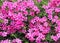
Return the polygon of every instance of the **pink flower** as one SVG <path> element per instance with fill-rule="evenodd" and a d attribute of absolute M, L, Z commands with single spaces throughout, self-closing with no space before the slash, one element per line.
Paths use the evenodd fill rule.
<path fill-rule="evenodd" d="M 38 36 L 36 39 L 36 43 L 41 43 L 41 40 Z"/>
<path fill-rule="evenodd" d="M 55 11 L 56 12 L 60 12 L 60 8 L 56 8 Z"/>
<path fill-rule="evenodd" d="M 7 36 L 8 33 L 6 32 L 2 32 L 2 36 L 4 37 Z"/>
<path fill-rule="evenodd" d="M 55 41 L 59 40 L 58 39 L 58 37 L 57 36 L 53 36 L 52 34 L 51 39 L 53 39 Z"/>
<path fill-rule="evenodd" d="M 48 22 L 45 22 L 43 25 L 47 27 L 48 26 Z"/>
<path fill-rule="evenodd" d="M 38 37 L 40 37 L 40 39 L 45 40 L 45 34 L 44 36 L 41 32 Z"/>
<path fill-rule="evenodd" d="M 17 38 L 13 40 L 12 39 L 12 43 L 21 43 L 23 42 L 19 39 Z"/>
<path fill-rule="evenodd" d="M 28 34 L 24 37 L 27 37 L 31 42 L 35 40 L 32 34 L 30 33 L 26 33 Z"/>
<path fill-rule="evenodd" d="M 57 33 L 57 37 L 60 38 L 60 33 Z"/>
<path fill-rule="evenodd" d="M 49 21 L 50 20 L 54 19 L 52 18 L 52 14 L 49 14 L 48 17 Z"/>
<path fill-rule="evenodd" d="M 7 39 L 8 40 L 2 40 L 0 43 L 11 43 L 11 41 Z"/>

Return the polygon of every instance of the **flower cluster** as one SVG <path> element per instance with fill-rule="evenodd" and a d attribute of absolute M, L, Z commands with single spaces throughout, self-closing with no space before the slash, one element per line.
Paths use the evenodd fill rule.
<path fill-rule="evenodd" d="M 59 16 L 60 12 L 60 0 L 48 0 L 48 1 L 47 5 L 44 5 L 43 2 L 45 1 L 41 0 L 15 0 L 17 1 L 9 0 L 4 0 L 2 5 L 0 7 L 0 36 L 4 38 L 7 38 L 3 40 L 3 38 L 0 42 L 1 43 L 25 43 L 26 40 L 28 41 L 26 43 L 30 43 L 28 42 L 33 43 L 46 43 L 58 41 L 60 37 L 60 16 L 59 18 L 60 14 Z M 24 33 L 20 35 L 21 36 L 17 35 L 17 33 Z M 12 36 L 11 36 L 12 34 L 16 34 Z M 42 11 L 44 13 L 42 14 L 41 13 Z M 46 14 L 46 15 L 43 16 L 43 14 Z M 16 38 L 11 38 L 12 37 L 14 37 Z M 42 17 L 40 16 L 42 15 Z M 10 38 L 8 37 L 10 36 Z"/>
<path fill-rule="evenodd" d="M 27 20 L 28 12 L 28 8 L 30 10 L 29 15 L 33 16 L 34 14 L 34 12 L 39 13 L 40 11 L 36 5 L 33 4 L 35 3 L 31 0 L 29 1 L 23 0 L 25 1 L 18 1 L 14 2 L 4 1 L 3 4 L 0 9 L 0 30 L 3 30 L 1 31 L 0 32 L 1 37 L 2 36 L 7 36 L 7 34 L 11 34 L 16 32 L 17 31 L 22 31 L 24 29 L 21 29 L 25 27 L 25 23 Z M 33 7 L 33 8 L 32 9 L 32 7 Z M 3 35 L 3 34 L 4 34 L 5 35 Z"/>
<path fill-rule="evenodd" d="M 51 39 L 54 39 L 52 40 L 56 41 L 60 38 L 59 34 L 60 36 L 60 28 L 59 30 L 60 26 L 60 21 L 59 17 L 60 19 L 59 15 L 60 9 L 59 11 L 60 7 L 59 8 L 60 4 L 60 0 L 50 0 L 47 5 L 43 5 L 43 7 L 45 10 L 45 11 L 48 15 L 48 19 L 52 21 L 51 22 L 53 25 L 55 34 L 52 34 Z"/>
<path fill-rule="evenodd" d="M 41 40 L 45 40 L 45 37 L 48 32 L 49 34 L 50 28 L 48 21 L 47 23 L 47 18 L 46 17 L 38 18 L 40 17 L 35 17 L 30 21 L 29 28 L 31 28 L 27 31 L 30 33 L 27 33 L 26 37 L 31 41 L 37 40 L 36 41 L 36 43 L 41 43 Z"/>
<path fill-rule="evenodd" d="M 16 38 L 17 39 L 13 39 L 12 41 L 7 39 L 5 40 L 1 40 L 0 43 L 22 43 L 22 41 L 20 39 Z"/>

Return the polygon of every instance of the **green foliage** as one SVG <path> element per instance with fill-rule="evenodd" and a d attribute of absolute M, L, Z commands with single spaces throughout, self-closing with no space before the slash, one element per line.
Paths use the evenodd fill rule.
<path fill-rule="evenodd" d="M 46 16 L 47 18 L 47 14 L 44 12 L 40 12 L 37 16 L 41 17 Z"/>
<path fill-rule="evenodd" d="M 28 16 L 28 20 L 31 20 L 33 17 L 29 15 Z"/>
<path fill-rule="evenodd" d="M 42 0 L 42 2 L 40 3 L 47 5 L 48 1 L 49 0 Z"/>
<path fill-rule="evenodd" d="M 43 5 L 47 5 L 48 1 L 49 0 L 43 0 L 39 3 L 35 0 L 34 1 L 36 5 L 37 5 L 40 10 L 40 12 L 37 16 L 41 17 L 46 16 L 47 16 L 46 12 L 45 11 L 42 7 Z"/>
<path fill-rule="evenodd" d="M 0 6 L 2 6 L 3 2 L 4 1 L 0 0 Z"/>
<path fill-rule="evenodd" d="M 0 23 L 2 23 L 4 21 L 0 19 Z"/>
<path fill-rule="evenodd" d="M 12 2 L 16 2 L 18 0 L 12 0 Z"/>
<path fill-rule="evenodd" d="M 51 38 L 51 34 L 50 33 L 46 35 L 46 41 L 52 42 L 53 40 Z"/>
<path fill-rule="evenodd" d="M 43 1 L 39 3 L 35 0 L 34 1 L 34 2 L 36 5 L 36 7 L 37 5 L 40 10 L 40 12 L 37 16 L 41 17 L 46 16 L 47 16 L 47 14 L 43 8 L 42 7 L 43 5 L 47 5 L 48 1 L 49 0 L 41 0 Z M 9 39 L 13 37 L 15 38 L 19 38 L 23 40 L 24 43 L 29 43 L 29 40 L 24 37 L 25 35 L 22 33 L 15 33 L 10 35 L 6 38 L 10 38 Z M 51 38 L 52 31 L 50 34 L 49 32 L 46 36 L 46 40 L 45 41 L 53 42 L 53 40 Z M 28 16 L 28 21 L 32 19 L 33 17 L 29 15 Z M 3 1 L 0 0 L 0 6 L 2 6 L 3 2 Z M 0 40 L 5 38 L 1 37 L 0 36 Z M 27 26 L 25 27 L 23 28 L 25 29 L 29 27 Z M 16 2 L 16 0 L 11 0 L 14 2 Z M 4 21 L 2 20 L 0 20 L 0 23 Z M 29 13 L 29 8 L 28 11 Z M 59 16 L 60 18 L 60 15 Z M 9 20 L 9 22 L 10 22 L 10 21 Z M 28 23 L 27 24 L 28 26 Z"/>

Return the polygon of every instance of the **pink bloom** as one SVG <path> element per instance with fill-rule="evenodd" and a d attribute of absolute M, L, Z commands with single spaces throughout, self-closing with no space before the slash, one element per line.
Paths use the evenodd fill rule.
<path fill-rule="evenodd" d="M 23 42 L 19 39 L 17 38 L 13 40 L 12 39 L 12 43 L 21 43 Z"/>
<path fill-rule="evenodd" d="M 44 36 L 41 32 L 38 37 L 43 40 L 45 40 L 45 34 Z"/>
<path fill-rule="evenodd" d="M 27 37 L 30 41 L 34 41 L 36 39 L 34 39 L 32 34 L 30 33 L 26 33 L 28 34 L 24 37 Z"/>
<path fill-rule="evenodd" d="M 8 33 L 6 32 L 2 32 L 2 36 L 4 37 L 7 36 Z"/>
<path fill-rule="evenodd" d="M 52 34 L 51 39 L 53 39 L 55 41 L 59 40 L 58 39 L 58 37 L 57 36 L 53 36 Z"/>
<path fill-rule="evenodd" d="M 2 40 L 0 43 L 11 43 L 11 41 L 7 39 L 8 40 Z"/>
<path fill-rule="evenodd" d="M 56 8 L 55 11 L 56 12 L 60 12 L 60 8 Z"/>
<path fill-rule="evenodd" d="M 45 22 L 43 25 L 47 27 L 48 26 L 48 22 Z"/>
<path fill-rule="evenodd" d="M 36 43 L 41 43 L 41 40 L 38 36 L 36 39 Z"/>
<path fill-rule="evenodd" d="M 49 14 L 48 17 L 49 20 L 52 20 L 52 14 Z"/>
<path fill-rule="evenodd" d="M 60 33 L 57 33 L 57 37 L 60 38 Z"/>

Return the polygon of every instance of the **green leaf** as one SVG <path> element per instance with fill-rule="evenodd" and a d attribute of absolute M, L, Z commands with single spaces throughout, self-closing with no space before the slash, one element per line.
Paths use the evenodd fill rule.
<path fill-rule="evenodd" d="M 3 2 L 0 0 L 0 6 L 2 6 Z"/>
<path fill-rule="evenodd" d="M 29 15 L 28 16 L 28 20 L 32 19 L 33 17 Z"/>
<path fill-rule="evenodd" d="M 1 35 L 0 38 L 0 40 L 3 40 L 4 39 Z"/>
<path fill-rule="evenodd" d="M 51 34 L 49 34 L 51 33 L 47 34 L 46 39 L 46 41 L 52 42 L 53 40 L 51 38 Z"/>
<path fill-rule="evenodd" d="M 25 37 L 23 40 L 24 43 L 29 43 L 29 39 L 28 41 Z"/>
<path fill-rule="evenodd" d="M 4 21 L 0 19 L 0 23 L 2 23 Z"/>
<path fill-rule="evenodd" d="M 25 41 L 25 43 L 30 43 L 27 41 Z"/>
<path fill-rule="evenodd" d="M 11 34 L 11 36 L 17 38 L 16 36 L 18 35 L 14 34 Z"/>
<path fill-rule="evenodd" d="M 42 0 L 42 3 L 46 5 L 47 5 L 48 1 L 49 0 Z"/>
<path fill-rule="evenodd" d="M 41 11 L 40 14 L 36 15 L 40 17 L 46 16 L 47 18 L 47 14 L 46 13 Z"/>
<path fill-rule="evenodd" d="M 12 2 L 16 2 L 18 0 L 12 0 Z"/>
<path fill-rule="evenodd" d="M 29 43 L 27 41 L 24 43 Z"/>

